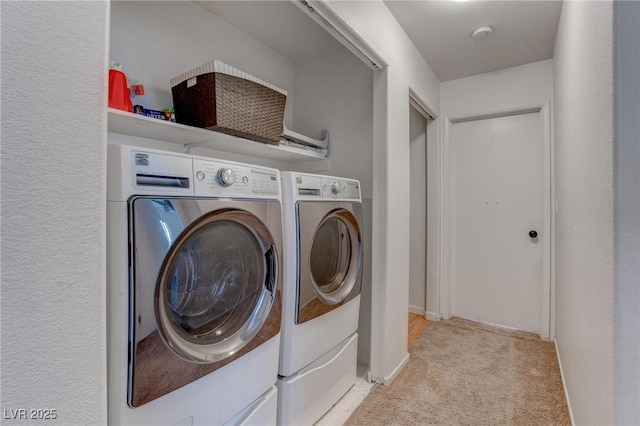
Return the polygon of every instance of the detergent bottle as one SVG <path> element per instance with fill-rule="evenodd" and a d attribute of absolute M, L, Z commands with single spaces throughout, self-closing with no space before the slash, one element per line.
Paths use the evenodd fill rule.
<path fill-rule="evenodd" d="M 127 85 L 127 79 L 119 63 L 112 63 L 109 72 L 109 83 L 108 106 L 111 108 L 132 112 L 132 102 L 131 102 L 129 89 Z"/>

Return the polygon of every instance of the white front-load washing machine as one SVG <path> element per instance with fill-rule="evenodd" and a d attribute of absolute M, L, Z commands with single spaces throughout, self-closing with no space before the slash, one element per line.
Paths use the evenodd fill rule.
<path fill-rule="evenodd" d="M 332 407 L 349 389 L 356 380 L 358 324 L 363 250 L 362 233 L 362 211 L 360 185 L 357 180 L 292 172 L 282 172 L 285 267 L 283 285 L 282 329 L 278 387 L 279 391 L 278 412 L 278 423 L 282 425 L 309 425 L 314 423 Z"/>
<path fill-rule="evenodd" d="M 282 239 L 281 200 L 278 170 L 187 155 L 119 145 L 109 145 L 107 202 L 108 250 L 108 423 L 122 425 L 171 425 L 272 424 L 276 421 L 277 391 L 276 387 L 281 316 L 281 267 Z"/>

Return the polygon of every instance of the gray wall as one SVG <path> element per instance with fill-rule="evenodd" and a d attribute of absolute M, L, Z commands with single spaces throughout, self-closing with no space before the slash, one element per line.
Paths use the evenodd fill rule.
<path fill-rule="evenodd" d="M 640 220 L 640 120 L 640 27 L 640 2 L 616 2 L 614 6 L 615 44 L 615 106 L 616 110 L 614 158 L 615 212 L 614 220 L 616 245 L 615 250 L 616 309 L 615 320 L 616 381 L 615 392 L 616 424 L 640 424 Z"/>
<path fill-rule="evenodd" d="M 356 179 L 360 181 L 363 201 L 364 243 L 363 274 L 359 322 L 358 361 L 366 365 L 370 365 L 371 341 L 371 252 L 372 236 L 371 231 L 372 213 L 373 91 L 373 71 L 352 54 L 345 50 L 330 54 L 306 59 L 296 63 L 293 91 L 295 110 L 293 116 L 294 130 L 313 137 L 319 137 L 324 129 L 330 129 L 329 162 L 329 169 L 326 174 Z"/>
<path fill-rule="evenodd" d="M 37 408 L 57 410 L 57 420 L 18 421 L 22 424 L 32 423 L 93 425 L 106 424 L 106 355 L 105 234 L 106 62 L 109 2 L 0 2 L 2 61 L 1 70 L 2 103 L 1 240 L 2 286 L 1 319 L 2 409 Z"/>
<path fill-rule="evenodd" d="M 161 110 L 173 104 L 171 94 L 170 79 L 215 58 L 278 87 L 290 92 L 293 84 L 293 64 L 290 60 L 193 2 L 169 1 L 154 2 L 136 1 L 114 1 L 111 7 L 110 60 L 121 63 L 123 70 L 128 78 L 137 80 L 145 86 L 145 95 L 132 100 L 148 108 Z M 292 97 L 288 96 L 284 119 L 287 126 L 292 126 Z"/>

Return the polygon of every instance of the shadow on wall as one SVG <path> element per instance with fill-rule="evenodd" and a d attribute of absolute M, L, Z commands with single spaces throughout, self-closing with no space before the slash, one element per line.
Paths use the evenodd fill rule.
<path fill-rule="evenodd" d="M 358 353 L 357 359 L 360 364 L 370 365 L 371 351 L 371 318 L 372 314 L 371 303 L 371 269 L 372 261 L 371 257 L 372 231 L 372 202 L 371 198 L 362 198 L 363 210 L 363 237 L 364 241 L 363 276 L 361 293 L 359 323 L 358 332 L 359 336 Z"/>

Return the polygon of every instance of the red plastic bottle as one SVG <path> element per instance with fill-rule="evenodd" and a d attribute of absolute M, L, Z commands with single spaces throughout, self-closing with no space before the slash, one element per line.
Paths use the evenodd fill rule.
<path fill-rule="evenodd" d="M 109 84 L 108 107 L 132 112 L 132 104 L 125 74 L 120 70 L 113 68 L 109 70 Z"/>

